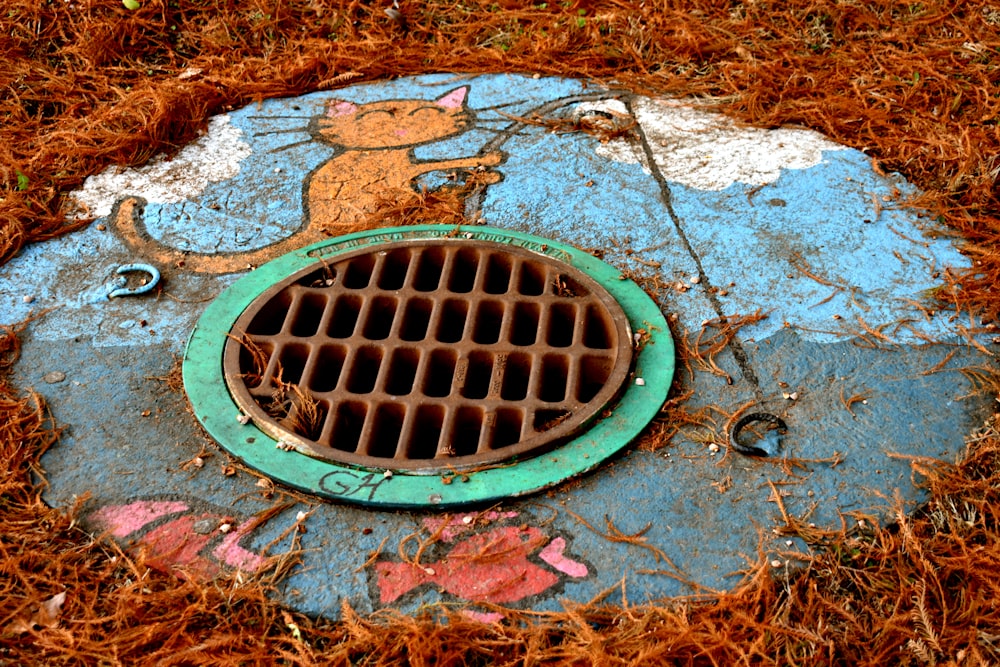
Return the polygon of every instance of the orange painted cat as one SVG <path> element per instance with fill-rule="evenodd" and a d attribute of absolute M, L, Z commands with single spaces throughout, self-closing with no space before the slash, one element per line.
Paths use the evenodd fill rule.
<path fill-rule="evenodd" d="M 451 91 L 435 100 L 391 100 L 360 104 L 333 99 L 327 104 L 325 116 L 313 119 L 310 129 L 315 139 L 339 147 L 338 153 L 310 174 L 305 189 L 304 224 L 294 235 L 275 244 L 249 252 L 212 254 L 187 252 L 164 245 L 149 235 L 142 219 L 141 201 L 133 197 L 123 200 L 112 215 L 113 222 L 125 242 L 143 256 L 154 261 L 196 272 L 225 273 L 240 271 L 327 237 L 363 230 L 373 226 L 366 221 L 380 199 L 392 199 L 413 191 L 415 178 L 425 173 L 438 170 L 486 168 L 501 164 L 502 154 L 495 152 L 475 157 L 434 161 L 417 161 L 413 153 L 414 147 L 459 135 L 470 127 L 475 120 L 465 104 L 468 88 L 464 86 Z M 495 182 L 499 176 L 494 174 L 486 182 Z"/>

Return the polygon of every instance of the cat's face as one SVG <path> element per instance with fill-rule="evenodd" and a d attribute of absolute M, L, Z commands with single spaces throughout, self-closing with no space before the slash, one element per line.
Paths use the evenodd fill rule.
<path fill-rule="evenodd" d="M 402 148 L 436 141 L 459 134 L 467 129 L 472 122 L 471 114 L 464 105 L 468 87 L 460 87 L 433 101 L 419 100 L 395 100 L 376 102 L 360 105 L 340 100 L 331 100 L 327 106 L 326 114 L 315 121 L 319 138 L 323 141 L 350 149 Z"/>

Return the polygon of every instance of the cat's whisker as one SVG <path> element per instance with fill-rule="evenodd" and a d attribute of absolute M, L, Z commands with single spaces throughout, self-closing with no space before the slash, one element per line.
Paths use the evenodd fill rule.
<path fill-rule="evenodd" d="M 311 119 L 316 115 L 273 115 L 271 116 L 248 116 L 249 119 L 259 120 L 280 119 L 303 119 L 307 120 Z"/>
<path fill-rule="evenodd" d="M 519 100 L 495 105 L 487 107 L 481 107 L 476 109 L 477 112 L 488 111 L 505 108 L 516 105 L 525 103 L 528 100 Z"/>
<path fill-rule="evenodd" d="M 523 135 L 524 133 L 519 130 L 512 132 L 508 130 L 504 129 L 485 127 L 477 127 L 472 131 L 476 130 L 480 130 L 486 132 L 490 132 L 499 135 L 505 135 L 512 136 Z"/>
<path fill-rule="evenodd" d="M 274 153 L 290 149 L 305 144 L 309 144 L 315 142 L 312 138 L 297 142 L 296 142 L 279 147 L 268 151 L 270 153 Z"/>
<path fill-rule="evenodd" d="M 263 136 L 273 134 L 300 133 L 306 133 L 310 130 L 307 128 L 288 128 L 290 129 L 267 130 L 253 133 L 253 136 Z"/>

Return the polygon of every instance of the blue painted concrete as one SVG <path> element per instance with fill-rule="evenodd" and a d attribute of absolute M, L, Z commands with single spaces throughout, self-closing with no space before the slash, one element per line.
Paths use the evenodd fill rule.
<path fill-rule="evenodd" d="M 549 116 L 571 114 L 577 103 L 562 98 L 602 93 L 575 81 L 506 76 L 455 78 L 439 75 L 355 87 L 246 107 L 229 115 L 252 150 L 233 179 L 210 184 L 189 202 L 147 204 L 145 221 L 155 239 L 181 249 L 216 252 L 265 247 L 302 227 L 303 179 L 337 151 L 298 131 L 334 97 L 355 101 L 434 97 L 468 84 L 468 103 L 481 119 L 476 129 L 454 138 L 416 148 L 416 157 L 427 160 L 472 155 L 484 148 L 503 151 L 502 181 L 489 186 L 480 206 L 486 223 L 602 250 L 608 263 L 690 287 L 661 294 L 665 312 L 677 314 L 675 334 L 697 333 L 706 319 L 761 309 L 770 317 L 746 329 L 717 359 L 734 382 L 698 370 L 682 373 L 679 390 L 694 390 L 689 407 L 718 406 L 717 441 L 727 414 L 753 400 L 779 410 L 790 427 L 784 443 L 789 456 L 814 459 L 844 454 L 841 465 L 814 463 L 789 475 L 776 463 L 708 451 L 708 432 L 685 431 L 660 453 L 631 452 L 573 485 L 499 508 L 520 515 L 494 520 L 492 526 L 537 526 L 551 542 L 563 538 L 566 558 L 586 566 L 586 577 L 568 575 L 532 553 L 527 559 L 558 576 L 558 583 L 515 605 L 540 609 L 558 608 L 560 597 L 584 601 L 627 576 L 630 601 L 690 591 L 671 577 L 648 573 L 668 568 L 651 551 L 605 540 L 581 524 L 570 511 L 606 531 L 605 516 L 626 533 L 651 525 L 646 536 L 692 580 L 707 587 L 728 587 L 758 548 L 758 527 L 767 536 L 778 515 L 769 481 L 788 492 L 786 507 L 820 525 L 838 526 L 840 512 L 883 513 L 896 489 L 909 504 L 920 500 L 906 461 L 893 455 L 954 458 L 988 408 L 957 369 L 984 362 L 981 354 L 963 344 L 946 315 L 927 318 L 909 302 L 940 282 L 933 273 L 968 263 L 948 240 L 924 238 L 916 214 L 898 209 L 874 214 L 872 202 L 908 186 L 872 172 L 867 157 L 855 151 L 826 151 L 819 165 L 788 171 L 763 188 L 737 182 L 723 191 L 703 190 L 665 180 L 656 168 L 618 162 L 597 155 L 598 139 L 584 134 L 553 134 L 538 126 L 509 127 L 511 120 L 485 108 L 501 105 L 504 114 L 527 115 L 547 104 Z M 28 249 L 0 270 L 0 314 L 13 323 L 42 308 L 56 308 L 29 327 L 15 382 L 42 392 L 68 431 L 43 460 L 50 484 L 45 499 L 62 507 L 87 492 L 93 509 L 145 499 L 187 499 L 229 509 L 243 519 L 272 506 L 281 493 L 267 498 L 252 473 L 221 474 L 226 455 L 203 437 L 181 396 L 156 378 L 167 375 L 205 304 L 234 279 L 164 266 L 164 294 L 94 303 L 121 264 L 142 260 L 112 233 L 95 227 Z M 337 614 L 345 597 L 361 612 L 382 606 L 376 570 L 359 568 L 386 537 L 383 560 L 396 559 L 397 545 L 413 531 L 428 537 L 431 514 L 378 512 L 296 499 L 295 506 L 251 533 L 241 546 L 259 552 L 294 522 L 297 512 L 307 510 L 304 564 L 284 585 L 284 600 L 309 613 Z M 461 602 L 427 583 L 391 603 L 407 610 L 432 601 Z M 861 329 L 857 318 L 889 335 L 893 342 L 873 348 L 851 333 Z M 801 267 L 844 288 L 823 304 L 834 289 L 803 274 Z M 868 399 L 846 410 L 840 398 L 861 393 Z M 444 558 L 450 545 L 429 548 L 428 563 Z M 64 382 L 48 384 L 41 378 L 52 370 L 67 373 Z M 784 537 L 764 545 L 775 553 L 788 550 Z M 438 173 L 423 180 L 433 185 L 443 181 Z M 189 464 L 200 454 L 204 467 Z"/>

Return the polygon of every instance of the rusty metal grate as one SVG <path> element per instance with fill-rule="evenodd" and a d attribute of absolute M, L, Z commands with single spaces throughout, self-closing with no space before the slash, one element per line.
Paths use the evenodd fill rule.
<path fill-rule="evenodd" d="M 477 240 L 452 239 L 390 242 L 352 252 L 297 272 L 260 295 L 235 322 L 223 356 L 226 381 L 238 405 L 266 434 L 319 458 L 347 464 L 390 469 L 431 472 L 491 466 L 540 454 L 564 442 L 600 413 L 622 388 L 631 364 L 632 344 L 628 321 L 620 306 L 593 278 L 561 261 L 514 246 Z"/>

